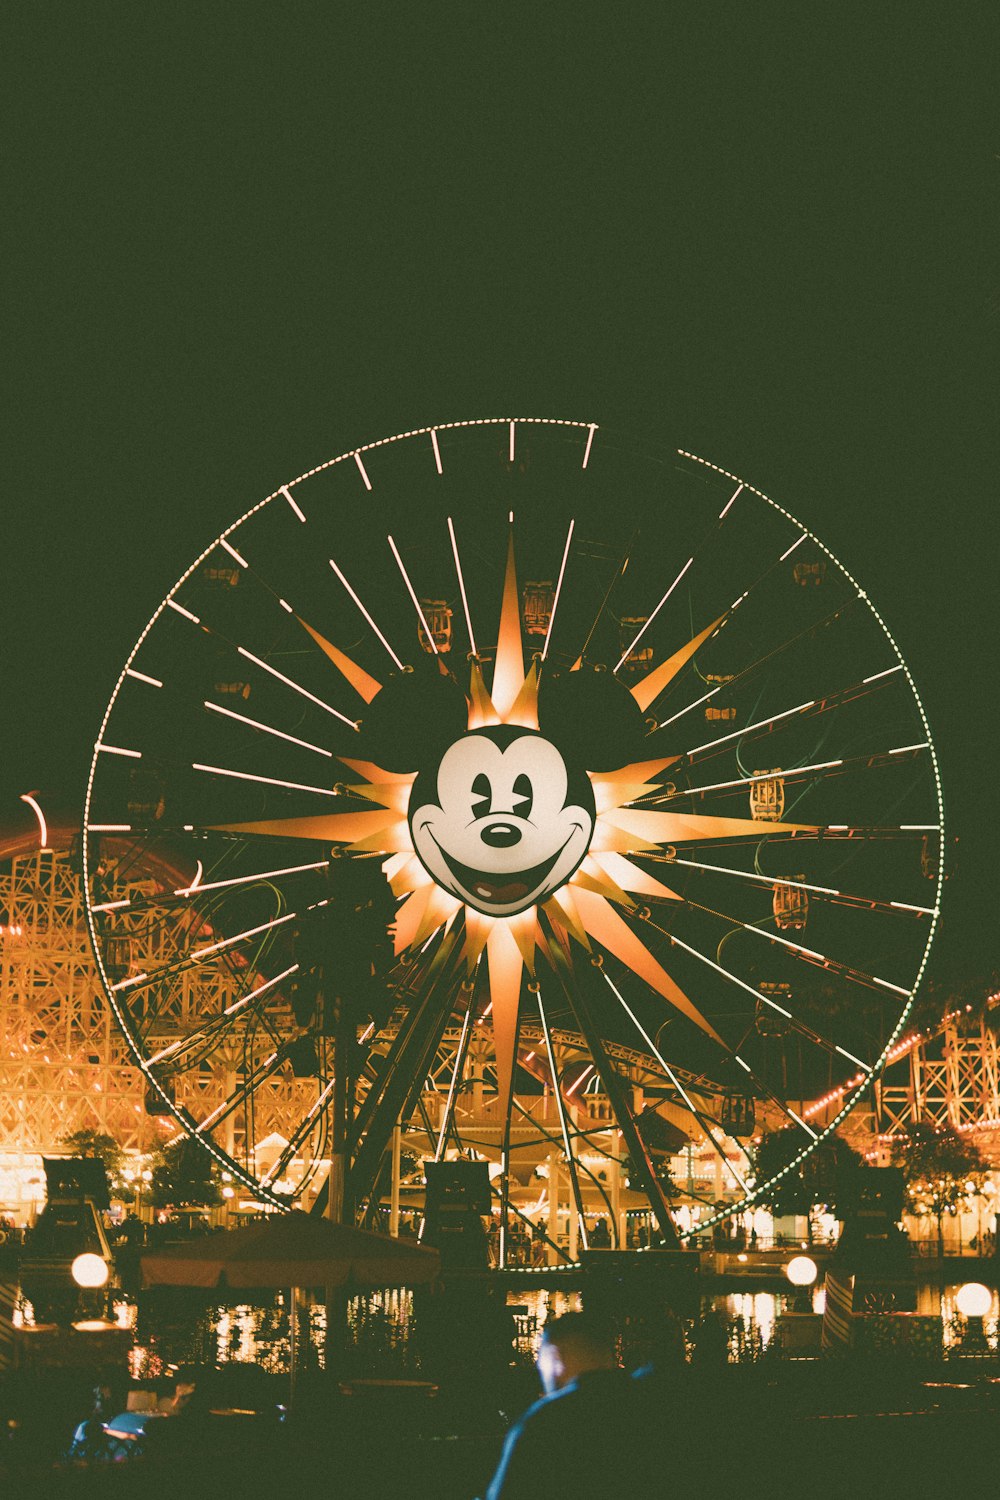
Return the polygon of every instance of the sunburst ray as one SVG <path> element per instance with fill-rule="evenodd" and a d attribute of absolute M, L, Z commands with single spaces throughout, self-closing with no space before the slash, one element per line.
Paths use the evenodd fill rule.
<path fill-rule="evenodd" d="M 440 928 L 446 927 L 448 923 L 462 908 L 465 904 L 435 884 L 430 884 L 430 896 L 422 915 L 412 945 L 418 947 Z"/>
<path fill-rule="evenodd" d="M 568 886 L 564 886 L 550 896 L 543 909 L 551 916 L 555 913 L 561 924 L 578 943 L 590 952 L 591 946 L 586 929 L 573 895 Z M 580 891 L 588 894 L 583 887 L 578 887 Z"/>
<path fill-rule="evenodd" d="M 533 663 L 504 722 L 531 729 L 538 729 L 538 702 L 539 670 L 537 661 Z"/>
<path fill-rule="evenodd" d="M 272 837 L 295 838 L 354 846 L 361 841 L 365 847 L 374 848 L 383 853 L 391 853 L 405 848 L 412 850 L 407 829 L 407 843 L 393 842 L 377 843 L 379 837 L 384 836 L 386 840 L 398 840 L 401 820 L 398 814 L 389 809 L 374 811 L 360 811 L 338 814 L 303 816 L 210 826 L 211 831 L 230 832 Z"/>
<path fill-rule="evenodd" d="M 645 783 L 621 783 L 616 786 L 603 784 L 591 778 L 593 784 L 595 807 L 598 816 L 614 809 L 631 803 L 655 790 L 655 786 Z"/>
<path fill-rule="evenodd" d="M 488 939 L 492 924 L 492 920 L 470 907 L 466 907 L 465 924 L 465 940 L 463 952 L 469 975 L 474 970 Z"/>
<path fill-rule="evenodd" d="M 682 758 L 679 754 L 655 759 L 631 763 L 616 770 L 602 772 L 593 778 L 595 784 L 608 785 L 620 783 L 658 783 L 662 771 L 677 763 Z"/>
<path fill-rule="evenodd" d="M 593 856 L 593 862 L 609 879 L 613 879 L 624 891 L 680 901 L 681 897 L 653 876 L 613 850 Z"/>
<path fill-rule="evenodd" d="M 435 889 L 430 882 L 426 882 L 412 891 L 396 913 L 395 920 L 391 927 L 395 954 L 398 956 L 407 950 L 416 946 L 417 934 L 429 903 L 432 890 Z"/>
<path fill-rule="evenodd" d="M 731 838 L 793 833 L 816 833 L 817 825 L 777 822 L 754 819 L 728 818 L 709 815 L 661 812 L 639 809 L 618 808 L 610 810 L 603 815 L 603 822 L 647 842 L 647 847 L 702 839 Z"/>
<path fill-rule="evenodd" d="M 382 684 L 368 673 L 300 616 L 296 615 L 297 620 L 321 650 L 340 672 L 364 701 L 369 704 L 381 690 Z"/>
<path fill-rule="evenodd" d="M 665 661 L 655 668 L 631 688 L 632 695 L 639 707 L 645 712 L 702 646 L 726 620 L 728 614 L 723 614 Z"/>
<path fill-rule="evenodd" d="M 491 691 L 492 702 L 502 721 L 507 722 L 525 680 L 520 614 L 513 537 L 511 533 L 508 542 L 508 550 L 497 647 Z"/>
<path fill-rule="evenodd" d="M 623 888 L 607 872 L 602 861 L 588 854 L 568 883 L 571 886 L 589 889 L 627 908 L 634 907 L 635 903 Z"/>
<path fill-rule="evenodd" d="M 388 783 L 397 783 L 411 785 L 415 778 L 414 773 L 406 772 L 394 772 L 386 770 L 369 761 L 340 755 L 341 762 L 371 783 L 383 784 Z"/>
<path fill-rule="evenodd" d="M 723 1048 L 725 1043 L 708 1021 L 663 968 L 606 899 L 589 891 L 577 890 L 574 894 L 580 912 L 589 933 L 659 994 Z"/>
<path fill-rule="evenodd" d="M 392 891 L 397 897 L 415 890 L 428 883 L 429 878 L 415 855 L 402 850 L 383 862 L 381 868 Z"/>
<path fill-rule="evenodd" d="M 467 728 L 471 731 L 500 723 L 500 718 L 485 683 L 481 669 L 477 662 L 473 662 L 470 674 L 470 705 Z"/>
<path fill-rule="evenodd" d="M 347 790 L 353 795 L 379 805 L 405 817 L 407 813 L 411 788 L 409 783 L 394 782 L 388 783 L 372 782 L 347 786 Z"/>

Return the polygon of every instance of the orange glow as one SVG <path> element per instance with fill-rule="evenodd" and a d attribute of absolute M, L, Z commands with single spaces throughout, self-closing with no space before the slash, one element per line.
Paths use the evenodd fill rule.
<path fill-rule="evenodd" d="M 596 857 L 593 861 L 609 878 L 615 880 L 624 890 L 667 899 L 682 900 L 679 896 L 654 877 L 619 854 L 608 850 Z"/>
<path fill-rule="evenodd" d="M 605 899 L 583 889 L 574 889 L 574 898 L 588 932 L 679 1011 L 690 1019 L 727 1051 L 722 1040 L 693 1004 Z"/>
<path fill-rule="evenodd" d="M 525 680 L 521 634 L 520 605 L 518 594 L 513 539 L 512 535 L 509 539 L 503 598 L 491 695 L 494 706 L 502 721 L 507 723 Z"/>
<path fill-rule="evenodd" d="M 813 825 L 662 812 L 626 809 L 617 809 L 604 813 L 604 820 L 619 829 L 647 842 L 647 847 L 705 839 L 732 838 L 796 832 L 815 833 L 819 830 Z"/>
<path fill-rule="evenodd" d="M 470 731 L 491 725 L 499 724 L 500 718 L 485 685 L 481 670 L 477 663 L 473 663 L 471 670 L 470 688 L 471 704 L 468 721 L 468 727 Z"/>
<path fill-rule="evenodd" d="M 345 654 L 300 617 L 296 616 L 300 624 L 366 703 L 370 703 L 381 689 L 382 684 L 372 677 L 355 663 Z"/>
<path fill-rule="evenodd" d="M 632 696 L 644 713 L 700 648 L 725 620 L 725 615 L 719 617 L 684 646 L 632 687 Z"/>
<path fill-rule="evenodd" d="M 32 808 L 39 824 L 40 840 L 40 849 L 48 849 L 48 833 L 46 821 L 41 807 L 33 794 L 22 794 L 20 799 Z"/>
<path fill-rule="evenodd" d="M 537 706 L 539 677 L 537 663 L 533 663 L 512 707 L 506 716 L 504 722 L 518 725 L 525 728 L 538 729 L 538 713 Z"/>
<path fill-rule="evenodd" d="M 357 842 L 384 835 L 387 840 L 399 839 L 399 816 L 388 810 L 378 811 L 296 817 L 230 825 L 214 825 L 214 831 L 223 831 L 344 843 L 356 848 Z M 407 843 L 388 842 L 372 845 L 387 853 L 411 848 L 407 831 Z"/>

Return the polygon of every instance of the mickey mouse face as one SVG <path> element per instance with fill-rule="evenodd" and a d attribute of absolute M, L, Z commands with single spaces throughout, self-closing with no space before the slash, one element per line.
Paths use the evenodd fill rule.
<path fill-rule="evenodd" d="M 535 731 L 503 726 L 469 733 L 450 744 L 433 772 L 419 775 L 410 796 L 409 823 L 416 854 L 436 883 L 478 911 L 496 917 L 511 916 L 546 898 L 572 875 L 586 855 L 594 829 L 595 809 L 591 783 L 584 772 L 571 772 L 562 754 L 551 741 Z"/>

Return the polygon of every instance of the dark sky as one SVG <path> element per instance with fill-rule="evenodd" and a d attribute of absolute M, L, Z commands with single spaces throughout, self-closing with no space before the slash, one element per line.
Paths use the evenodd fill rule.
<path fill-rule="evenodd" d="M 989 7 L 638 4 L 634 6 L 56 5 L 40 0 L 7 18 L 6 59 L 4 647 L 2 792 L 8 797 L 38 786 L 81 804 L 90 746 L 126 653 L 168 586 L 221 527 L 287 478 L 350 446 L 422 424 L 487 414 L 561 415 L 667 437 L 750 479 L 813 527 L 861 580 L 899 640 L 923 694 L 942 757 L 951 826 L 962 842 L 943 924 L 946 944 L 984 966 L 992 953 L 997 816 L 996 441 L 996 150 L 987 67 L 998 43 Z"/>

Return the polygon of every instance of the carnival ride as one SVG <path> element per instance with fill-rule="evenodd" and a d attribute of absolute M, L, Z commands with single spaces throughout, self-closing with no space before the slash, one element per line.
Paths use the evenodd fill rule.
<path fill-rule="evenodd" d="M 261 1201 L 286 1206 L 320 1189 L 335 1213 L 362 1216 L 383 1198 L 401 1136 L 422 1137 L 424 1156 L 476 1153 L 494 1161 L 498 1203 L 507 1208 L 533 1150 L 560 1174 L 575 1242 L 587 1246 L 589 1152 L 626 1166 L 665 1243 L 677 1238 L 656 1157 L 666 1129 L 713 1152 L 728 1190 L 707 1221 L 745 1209 L 762 1191 L 739 1147 L 762 1117 L 791 1123 L 806 1157 L 847 1114 L 899 1040 L 934 935 L 942 874 L 940 786 L 929 728 L 904 660 L 867 594 L 810 530 L 747 483 L 689 454 L 637 449 L 590 424 L 509 419 L 437 426 L 348 452 L 278 489 L 202 551 L 141 632 L 103 719 L 88 786 L 82 854 L 86 915 L 106 995 L 153 1101 Z M 850 1084 L 816 1124 L 805 1103 L 840 1086 Z M 479 1090 L 474 1140 L 462 1115 Z M 517 1137 L 524 1117 L 534 1121 L 531 1151 Z M 227 978 L 203 996 L 206 973 Z"/>

